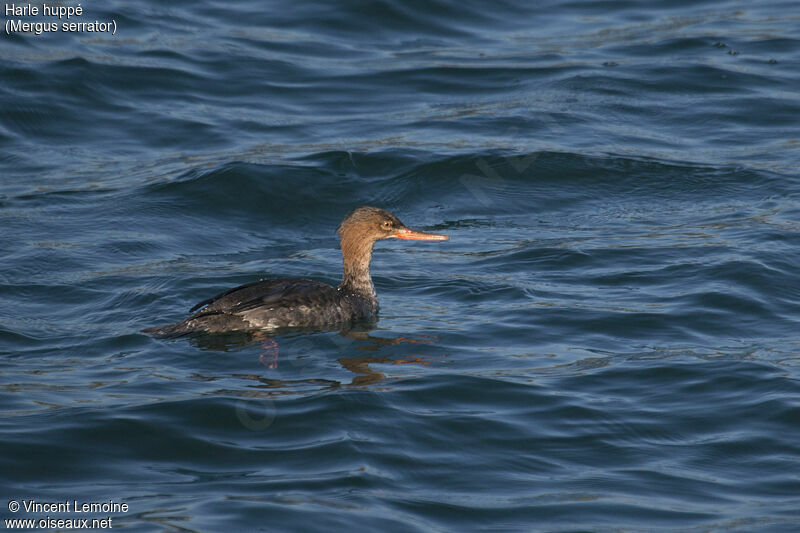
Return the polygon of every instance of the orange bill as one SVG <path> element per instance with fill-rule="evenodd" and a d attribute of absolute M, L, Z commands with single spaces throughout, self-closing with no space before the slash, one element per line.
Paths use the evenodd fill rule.
<path fill-rule="evenodd" d="M 414 240 L 437 241 L 442 241 L 449 240 L 449 236 L 445 235 L 421 232 L 406 228 L 401 228 L 392 236 L 401 239 Z"/>

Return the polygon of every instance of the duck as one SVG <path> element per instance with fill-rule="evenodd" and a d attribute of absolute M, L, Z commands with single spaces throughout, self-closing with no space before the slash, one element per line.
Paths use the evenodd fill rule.
<path fill-rule="evenodd" d="M 343 261 L 342 282 L 337 286 L 302 278 L 268 278 L 235 287 L 200 302 L 189 310 L 189 316 L 179 322 L 146 328 L 141 331 L 158 338 L 168 338 L 196 334 L 212 334 L 232 332 L 273 332 L 285 328 L 326 328 L 346 325 L 355 321 L 375 319 L 379 306 L 370 271 L 373 248 L 376 242 L 390 238 L 421 241 L 447 241 L 450 236 L 409 229 L 394 215 L 382 209 L 369 206 L 359 206 L 349 213 L 337 229 Z"/>

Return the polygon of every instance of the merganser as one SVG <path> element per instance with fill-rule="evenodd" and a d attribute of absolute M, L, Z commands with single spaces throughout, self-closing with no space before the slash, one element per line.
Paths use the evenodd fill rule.
<path fill-rule="evenodd" d="M 374 318 L 378 310 L 378 302 L 369 270 L 374 243 L 379 240 L 389 238 L 430 241 L 446 241 L 450 236 L 422 232 L 409 229 L 395 216 L 384 210 L 367 206 L 355 208 L 344 220 L 336 231 L 341 239 L 340 245 L 343 258 L 343 280 L 337 287 L 311 280 L 299 278 L 266 279 L 236 287 L 197 304 L 189 311 L 192 315 L 177 323 L 148 328 L 141 331 L 157 337 L 175 337 L 196 333 L 220 333 L 238 331 L 268 331 L 292 327 L 315 328 L 347 323 L 357 320 Z"/>

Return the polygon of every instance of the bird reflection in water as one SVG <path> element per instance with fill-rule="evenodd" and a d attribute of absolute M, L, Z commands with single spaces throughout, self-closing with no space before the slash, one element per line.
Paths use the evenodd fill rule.
<path fill-rule="evenodd" d="M 230 332 L 232 333 L 194 336 L 189 338 L 190 343 L 203 350 L 228 352 L 236 351 L 249 346 L 258 346 L 258 363 L 272 370 L 279 369 L 280 345 L 279 340 L 272 336 L 259 332 Z M 326 337 L 325 343 L 331 342 L 341 349 L 350 348 L 358 351 L 379 352 L 386 347 L 404 344 L 434 344 L 436 337 L 420 335 L 415 338 L 401 336 L 392 338 L 369 335 L 374 328 L 374 322 L 353 328 L 339 331 L 339 336 L 332 339 Z M 387 378 L 384 374 L 372 369 L 370 364 L 416 364 L 426 366 L 430 364 L 430 355 L 416 354 L 399 359 L 386 355 L 341 356 L 336 361 L 344 368 L 355 375 L 349 385 L 367 385 L 379 382 Z M 272 387 L 312 381 L 316 383 L 328 381 L 320 378 L 297 380 L 278 380 L 263 376 L 250 376 Z M 284 354 L 292 365 L 306 353 L 292 353 L 293 346 L 287 342 L 288 346 L 283 348 L 289 352 Z M 288 332 L 284 339 L 320 339 L 306 331 L 305 334 Z M 304 349 L 308 348 L 308 341 L 298 343 Z"/>

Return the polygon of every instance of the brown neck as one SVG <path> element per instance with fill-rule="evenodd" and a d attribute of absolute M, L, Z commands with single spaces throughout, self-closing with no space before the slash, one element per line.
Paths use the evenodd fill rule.
<path fill-rule="evenodd" d="M 340 288 L 357 293 L 362 296 L 376 300 L 376 296 L 369 269 L 371 260 L 374 241 L 364 239 L 359 235 L 354 235 L 350 232 L 343 232 L 341 236 L 341 247 L 343 258 L 343 276 Z"/>

